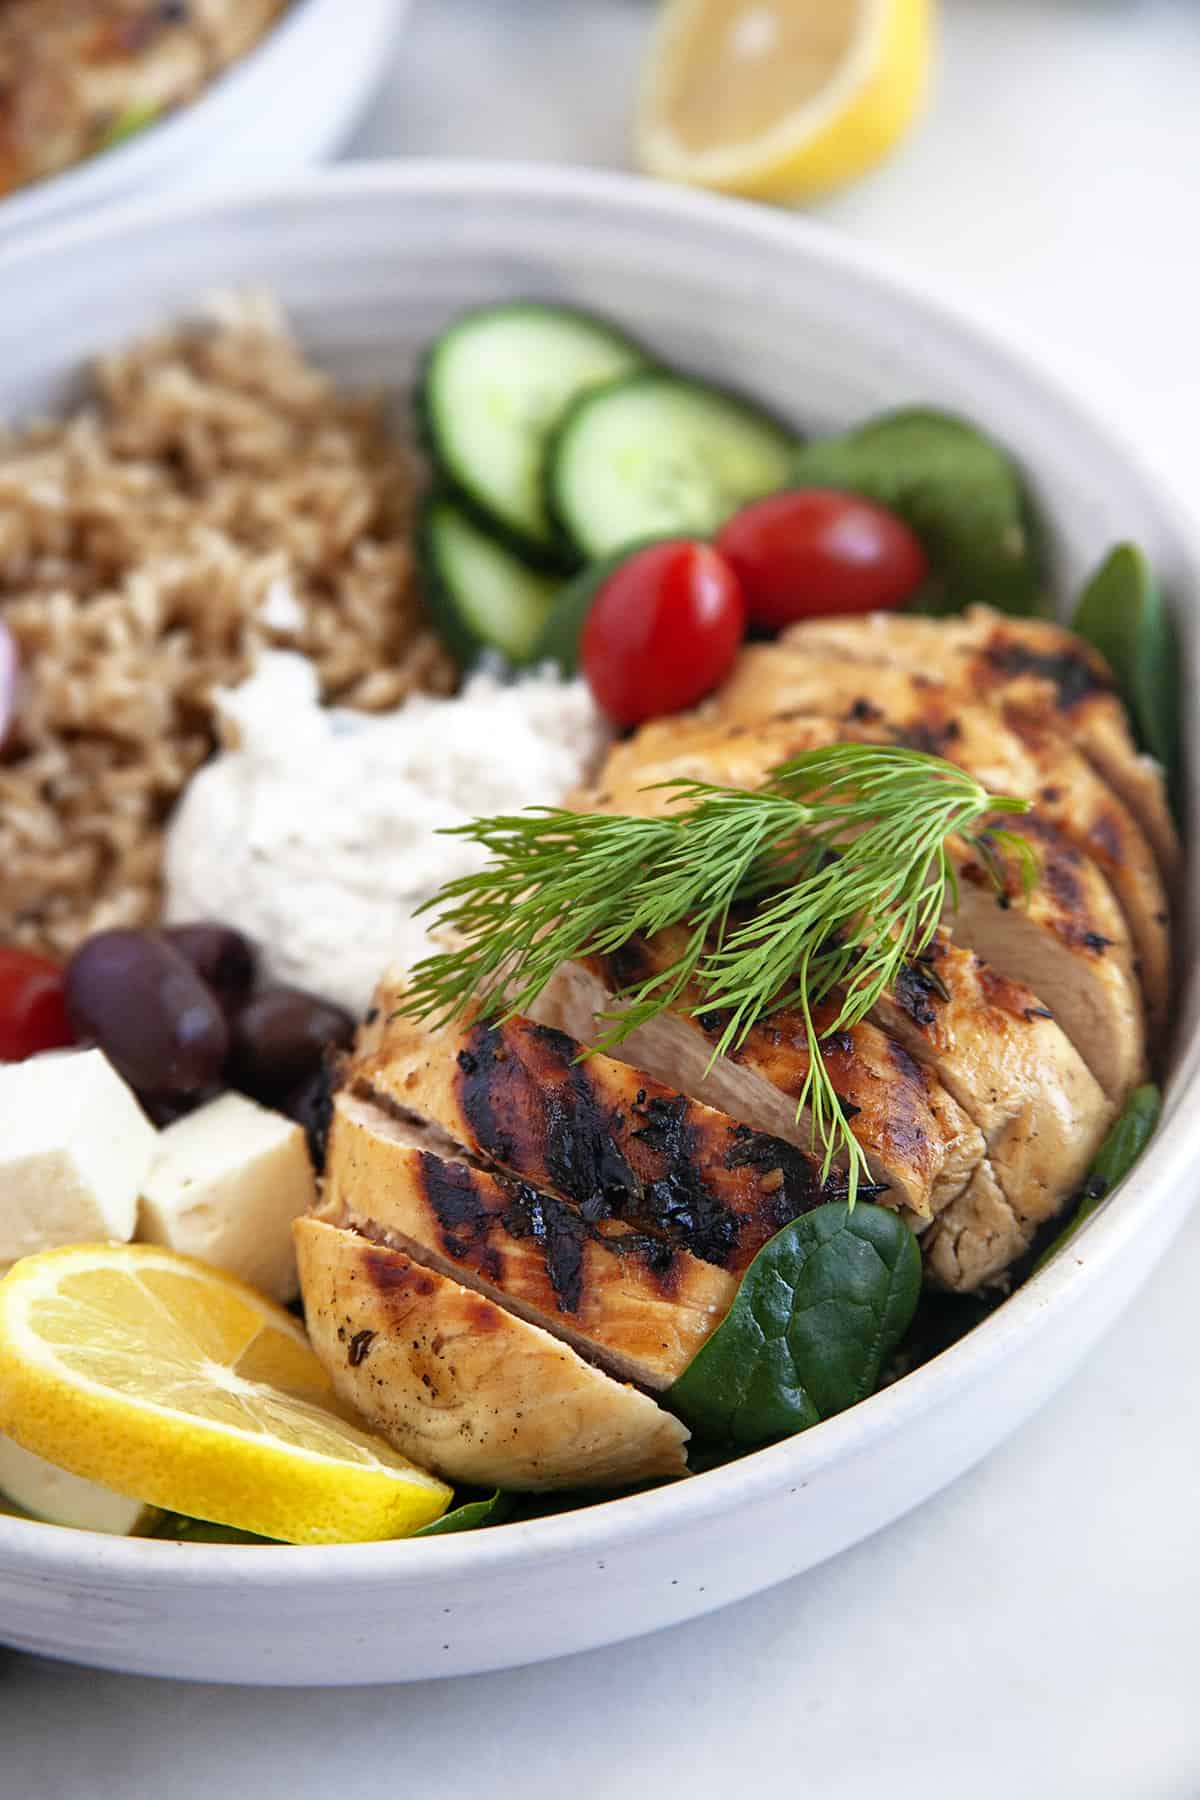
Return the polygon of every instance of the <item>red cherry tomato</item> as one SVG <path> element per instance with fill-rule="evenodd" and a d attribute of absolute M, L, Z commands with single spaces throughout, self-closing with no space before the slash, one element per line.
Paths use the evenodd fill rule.
<path fill-rule="evenodd" d="M 581 665 L 598 706 L 618 725 L 629 726 L 694 705 L 719 683 L 733 663 L 745 631 L 746 609 L 739 581 L 723 557 L 709 545 L 689 538 L 656 543 L 634 553 L 603 582 L 587 614 L 581 642 Z"/>
<path fill-rule="evenodd" d="M 809 489 L 780 493 L 748 505 L 727 523 L 715 542 L 741 579 L 751 621 L 773 631 L 798 620 L 820 615 L 855 614 L 898 606 L 921 584 L 928 571 L 927 558 L 918 538 L 898 516 L 861 497 L 831 490 Z"/>
<path fill-rule="evenodd" d="M 21 1061 L 39 1052 L 68 1046 L 75 1041 L 67 1017 L 64 1000 L 62 970 L 48 959 L 15 947 L 0 947 L 0 1062 Z"/>

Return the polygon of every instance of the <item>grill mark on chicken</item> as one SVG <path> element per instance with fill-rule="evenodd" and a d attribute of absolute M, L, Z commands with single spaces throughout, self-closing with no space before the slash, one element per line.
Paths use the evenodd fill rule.
<path fill-rule="evenodd" d="M 943 1003 L 945 998 L 944 987 L 940 991 L 932 972 L 921 968 L 916 961 L 905 963 L 897 978 L 892 991 L 898 1004 L 915 1023 L 922 1026 L 933 1025 L 937 1019 L 937 1005 Z"/>
<path fill-rule="evenodd" d="M 889 736 L 895 744 L 931 756 L 944 757 L 946 750 L 962 737 L 962 727 L 956 719 L 949 719 L 943 722 L 916 721 L 903 725 L 892 725 L 888 727 Z M 852 712 L 846 715 L 848 720 L 855 716 Z"/>
<path fill-rule="evenodd" d="M 1029 674 L 1044 679 L 1054 687 L 1056 705 L 1067 713 L 1092 693 L 1113 692 L 1113 683 L 1103 678 L 1082 653 L 1069 649 L 1053 652 L 1039 652 L 1021 643 L 1000 640 L 989 643 L 983 653 L 987 662 L 1004 681 Z"/>
<path fill-rule="evenodd" d="M 956 942 L 978 951 L 998 970 L 1027 985 L 1042 1001 L 1087 1060 L 1111 1098 L 1117 1099 L 1146 1075 L 1146 1031 L 1143 1000 L 1127 924 L 1110 883 L 1096 863 L 1037 811 L 1002 821 L 1005 830 L 1029 840 L 1038 857 L 1040 879 L 1027 898 L 1019 859 L 993 839 L 991 862 L 1003 885 L 997 893 L 989 869 L 962 839 L 950 839 L 947 850 L 959 877 L 959 905 L 947 911 L 946 923 Z M 849 737 L 866 742 L 886 741 L 879 727 L 835 721 L 824 714 L 793 714 L 767 721 L 734 747 L 710 705 L 697 714 L 649 725 L 611 751 L 602 776 L 613 810 L 657 814 L 664 810 L 660 791 L 647 788 L 681 775 L 726 786 L 755 787 L 787 757 Z M 575 802 L 586 811 L 593 802 L 585 791 Z"/>
<path fill-rule="evenodd" d="M 663 1232 L 706 1260 L 726 1268 L 736 1259 L 742 1234 L 741 1220 L 698 1177 L 695 1160 L 700 1148 L 688 1122 L 691 1105 L 683 1096 L 666 1099 L 655 1095 L 631 1109 L 630 1139 L 653 1154 L 658 1171 L 642 1183 L 630 1172 L 630 1186 L 622 1191 L 600 1189 L 607 1214 L 619 1211 L 633 1223 Z M 586 1218 L 596 1205 L 596 1178 L 610 1157 L 626 1165 L 605 1126 L 605 1109 L 593 1092 L 583 1063 L 572 1069 L 572 1110 L 563 1114 L 558 1156 L 550 1163 L 555 1182 L 570 1197 L 578 1200 Z"/>
<path fill-rule="evenodd" d="M 1007 617 L 985 607 L 972 607 L 960 618 L 933 620 L 892 613 L 805 621 L 787 629 L 779 642 L 783 651 L 831 659 L 842 665 L 866 665 L 927 680 L 926 670 L 935 669 L 959 701 L 999 708 L 1014 702 L 1051 728 L 1062 744 L 1083 755 L 1130 812 L 1149 841 L 1165 879 L 1174 881 L 1180 864 L 1179 841 L 1161 774 L 1151 759 L 1140 752 L 1108 664 L 1092 645 L 1051 620 Z M 1056 803 L 1063 793 L 1051 784 L 1043 793 L 1047 804 Z"/>
<path fill-rule="evenodd" d="M 931 1073 L 887 1049 L 884 1035 L 865 1025 L 834 1033 L 838 1006 L 832 1001 L 816 1010 L 814 1020 L 822 1059 L 840 1107 L 868 1156 L 872 1176 L 864 1191 L 890 1195 L 890 1203 L 909 1205 L 919 1217 L 928 1218 L 968 1177 L 974 1132 Z M 675 1017 L 679 1031 L 701 1042 L 672 1054 L 669 1068 L 662 1047 L 636 1032 L 627 1047 L 630 1059 L 776 1135 L 781 1127 L 760 1116 L 769 1094 L 771 1115 L 800 1101 L 809 1064 L 807 1025 L 793 1009 L 778 1009 L 754 1025 L 741 1043 L 724 1051 L 715 1069 L 744 1070 L 755 1087 L 727 1095 L 707 1089 L 708 1076 L 697 1073 L 708 1060 L 704 1047 L 717 1048 L 726 1022 L 717 1012 L 693 1014 L 686 994 Z M 639 939 L 608 956 L 585 959 L 579 970 L 610 996 L 628 984 L 625 978 L 635 966 L 644 977 L 652 974 L 674 957 L 674 941 L 668 932 L 652 944 Z M 549 1013 L 586 1038 L 593 1032 L 595 1008 L 581 1014 L 568 997 L 567 987 L 555 982 L 546 997 Z M 792 1152 L 805 1159 L 808 1125 L 802 1120 Z M 826 1190 L 812 1199 L 841 1197 Z"/>
<path fill-rule="evenodd" d="M 1171 991 L 1170 942 L 1162 917 L 1166 911 L 1160 865 L 1141 822 L 1163 806 L 1161 783 L 1151 770 L 1149 799 L 1127 803 L 1074 745 L 1056 713 L 1002 693 L 994 702 L 965 693 L 962 684 L 921 681 L 912 670 L 873 663 L 872 700 L 900 741 L 941 754 L 1000 791 L 1041 802 L 1050 822 L 1089 856 L 1107 880 L 1123 910 L 1135 943 L 1151 1031 L 1159 1031 L 1167 1013 Z M 743 652 L 729 680 L 706 705 L 696 724 L 715 738 L 724 722 L 773 716 L 803 735 L 803 718 L 814 708 L 838 713 L 842 733 L 865 729 L 847 724 L 847 714 L 862 693 L 863 667 L 850 659 L 819 651 L 813 655 L 785 645 L 751 645 Z M 1131 751 L 1125 759 L 1133 780 L 1145 782 L 1147 774 Z M 1055 805 L 1044 800 L 1046 786 L 1059 786 L 1064 797 Z M 952 721 L 962 726 L 961 740 L 946 736 Z M 743 745 L 740 766 L 752 760 Z"/>
<path fill-rule="evenodd" d="M 631 1381 L 651 1393 L 664 1390 L 676 1380 L 728 1310 L 737 1292 L 737 1277 L 690 1256 L 685 1250 L 616 1222 L 589 1225 L 571 1204 L 466 1159 L 461 1152 L 426 1149 L 436 1135 L 359 1097 L 340 1099 L 331 1140 L 331 1162 L 319 1219 L 337 1229 L 356 1232 L 373 1245 L 401 1253 L 436 1277 L 447 1277 L 555 1337 L 620 1381 Z"/>
<path fill-rule="evenodd" d="M 494 1105 L 495 1096 L 500 1090 L 495 1074 L 503 1057 L 499 1032 L 481 1028 L 472 1034 L 470 1047 L 458 1049 L 456 1059 L 461 1078 L 459 1085 L 463 1110 L 482 1149 L 502 1163 L 511 1160 L 511 1145 L 500 1124 Z"/>
<path fill-rule="evenodd" d="M 511 1173 L 574 1203 L 590 1224 L 616 1218 L 646 1233 L 663 1237 L 718 1267 L 740 1271 L 782 1225 L 825 1200 L 845 1197 L 845 1177 L 836 1173 L 823 1183 L 816 1159 L 780 1138 L 770 1167 L 728 1160 L 730 1117 L 605 1056 L 583 1057 L 583 1046 L 569 1035 L 527 1019 L 429 1029 L 396 1017 L 401 991 L 388 989 L 378 1000 L 382 1023 L 364 1029 L 349 1080 L 350 1091 L 434 1124 Z M 770 1138 L 762 1137 L 762 1165 Z"/>
<path fill-rule="evenodd" d="M 613 1233 L 591 1224 L 570 1204 L 496 1172 L 488 1173 L 482 1186 L 479 1171 L 466 1162 L 451 1162 L 429 1151 L 420 1158 L 421 1186 L 440 1227 L 438 1245 L 448 1257 L 473 1267 L 490 1282 L 499 1283 L 503 1272 L 500 1257 L 487 1238 L 498 1216 L 503 1230 L 515 1240 L 532 1241 L 542 1256 L 548 1282 L 563 1313 L 579 1313 L 583 1299 L 582 1268 L 585 1246 L 590 1242 L 619 1257 L 638 1264 L 666 1299 L 678 1291 L 680 1255 L 673 1245 L 648 1234 L 630 1230 Z M 490 1190 L 506 1197 L 500 1213 L 486 1201 Z"/>
<path fill-rule="evenodd" d="M 581 1305 L 583 1290 L 584 1221 L 575 1222 L 562 1204 L 557 1204 L 527 1187 L 515 1200 L 505 1217 L 506 1226 L 515 1237 L 530 1236 L 540 1249 L 559 1310 L 565 1313 L 577 1313 Z"/>
<path fill-rule="evenodd" d="M 427 1297 L 434 1293 L 436 1284 L 433 1277 L 410 1259 L 395 1252 L 372 1245 L 366 1239 L 368 1246 L 361 1258 L 361 1267 L 371 1283 L 384 1299 L 399 1299 L 411 1294 Z"/>

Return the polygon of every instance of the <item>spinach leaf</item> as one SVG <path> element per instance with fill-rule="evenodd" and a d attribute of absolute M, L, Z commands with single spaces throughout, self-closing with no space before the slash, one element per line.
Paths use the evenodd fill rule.
<path fill-rule="evenodd" d="M 515 1497 L 497 1490 L 490 1495 L 461 1500 L 459 1504 L 436 1521 L 412 1534 L 417 1537 L 452 1533 L 504 1522 L 514 1509 Z M 222 1525 L 196 1519 L 180 1514 L 167 1514 L 156 1527 L 152 1535 L 177 1541 L 222 1544 L 271 1544 L 277 1541 Z"/>
<path fill-rule="evenodd" d="M 1161 1111 L 1161 1092 L 1155 1084 L 1146 1084 L 1132 1091 L 1120 1114 L 1101 1145 L 1070 1221 L 1037 1258 L 1032 1272 L 1036 1273 L 1068 1242 L 1137 1161 L 1156 1128 Z"/>
<path fill-rule="evenodd" d="M 852 1210 L 844 1203 L 825 1204 L 793 1221 L 763 1248 L 746 1272 L 730 1312 L 663 1399 L 703 1439 L 748 1449 L 801 1430 L 858 1402 L 874 1390 L 885 1363 L 910 1325 L 921 1290 L 921 1261 L 915 1237 L 895 1213 L 861 1201 Z"/>
<path fill-rule="evenodd" d="M 461 1503 L 437 1520 L 413 1533 L 416 1538 L 434 1535 L 445 1535 L 502 1523 L 510 1516 L 514 1505 L 514 1497 L 497 1489 L 491 1495 Z"/>
<path fill-rule="evenodd" d="M 871 420 L 841 437 L 809 443 L 798 451 L 792 470 L 797 485 L 836 487 L 859 493 L 900 514 L 921 539 L 930 563 L 930 579 L 917 602 L 917 610 L 941 615 L 960 611 L 969 603 L 985 603 L 1007 613 L 1021 615 L 1037 611 L 1041 596 L 1040 560 L 1030 505 L 1017 466 L 1002 448 L 964 420 L 930 409 L 907 409 Z"/>
<path fill-rule="evenodd" d="M 175 1541 L 217 1544 L 257 1545 L 274 1544 L 280 1541 L 255 1535 L 235 1528 L 174 1513 L 167 1513 L 150 1535 Z"/>
<path fill-rule="evenodd" d="M 1143 745 L 1172 776 L 1178 752 L 1178 650 L 1174 625 L 1145 554 L 1133 544 L 1122 544 L 1112 550 L 1084 588 L 1071 623 L 1074 630 L 1101 651 L 1110 664 Z"/>

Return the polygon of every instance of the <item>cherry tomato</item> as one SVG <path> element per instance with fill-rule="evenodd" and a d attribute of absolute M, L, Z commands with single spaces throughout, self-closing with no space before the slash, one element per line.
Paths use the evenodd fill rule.
<path fill-rule="evenodd" d="M 0 1062 L 18 1062 L 40 1052 L 68 1046 L 74 1042 L 65 1007 L 62 970 L 52 961 L 17 947 L 0 947 Z"/>
<path fill-rule="evenodd" d="M 776 494 L 747 506 L 728 522 L 717 537 L 717 546 L 740 577 L 752 623 L 773 631 L 798 620 L 820 615 L 853 614 L 896 607 L 925 580 L 929 565 L 921 543 L 909 527 L 893 513 L 861 497 L 832 490 L 808 489 Z"/>
<path fill-rule="evenodd" d="M 634 553 L 602 583 L 588 612 L 581 640 L 581 665 L 598 706 L 618 725 L 629 726 L 694 705 L 717 685 L 731 667 L 744 634 L 747 613 L 740 583 L 725 559 L 709 545 L 689 538 L 652 544 Z"/>

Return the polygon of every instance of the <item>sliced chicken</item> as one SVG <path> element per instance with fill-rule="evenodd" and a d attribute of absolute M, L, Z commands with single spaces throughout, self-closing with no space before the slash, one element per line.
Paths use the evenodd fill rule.
<path fill-rule="evenodd" d="M 998 972 L 1026 984 L 1055 1018 L 1109 1098 L 1117 1103 L 1147 1075 L 1145 1011 L 1126 919 L 1108 883 L 1092 861 L 1035 811 L 1020 818 L 1003 819 L 1003 827 L 1028 839 L 1039 859 L 1038 883 L 1026 897 L 1016 861 L 1000 853 L 993 864 L 1004 876 L 1000 890 L 969 847 L 952 840 L 949 847 L 958 878 L 958 903 L 947 908 L 944 921 L 955 941 L 977 953 Z"/>
<path fill-rule="evenodd" d="M 753 645 L 743 652 L 731 677 L 704 713 L 715 722 L 752 724 L 771 714 L 818 712 L 841 720 L 882 726 L 897 740 L 941 756 L 966 769 L 995 791 L 1035 801 L 1043 816 L 1090 857 L 1104 873 L 1124 911 L 1135 947 L 1152 1031 L 1162 1030 L 1169 1010 L 1171 974 L 1168 901 L 1154 855 L 1137 821 L 1083 758 L 1068 747 L 1060 731 L 1041 722 L 1035 713 L 1010 705 L 991 707 L 959 703 L 953 689 L 921 675 L 804 654 L 775 645 Z"/>
<path fill-rule="evenodd" d="M 381 1019 L 365 1030 L 347 1076 L 349 1090 L 436 1126 L 471 1151 L 577 1205 L 592 1223 L 609 1217 L 662 1237 L 710 1263 L 740 1274 L 767 1240 L 793 1217 L 845 1192 L 836 1175 L 823 1186 L 816 1162 L 798 1147 L 711 1109 L 608 1056 L 584 1058 L 583 1046 L 563 1033 L 526 1019 L 458 1024 L 435 1030 L 393 1016 L 401 992 L 392 988 L 376 998 Z"/>
<path fill-rule="evenodd" d="M 293 1228 L 309 1335 L 341 1399 L 412 1460 L 452 1482 L 517 1490 L 614 1486 L 685 1473 L 686 1427 L 638 1389 L 618 1382 L 581 1358 L 570 1346 L 471 1289 L 358 1232 L 317 1216 L 298 1220 Z"/>
<path fill-rule="evenodd" d="M 997 1181 L 977 1180 L 940 1215 L 920 1242 L 929 1284 L 960 1293 L 971 1293 L 995 1284 L 1029 1247 L 1035 1225 L 1021 1218 Z"/>
<path fill-rule="evenodd" d="M 573 1206 L 529 1185 L 473 1165 L 463 1153 L 447 1158 L 431 1147 L 429 1134 L 352 1095 L 340 1094 L 335 1104 L 326 1164 L 323 1218 L 354 1229 L 475 1290 L 567 1343 L 620 1379 L 654 1390 L 666 1389 L 679 1377 L 732 1304 L 738 1287 L 735 1277 L 662 1240 L 611 1221 L 590 1222 Z"/>
<path fill-rule="evenodd" d="M 1118 1100 L 1143 1077 L 1146 1063 L 1144 1008 L 1126 921 L 1109 885 L 1094 863 L 1035 811 L 1020 818 L 1004 818 L 1004 828 L 1028 836 L 1037 852 L 1041 869 L 1038 884 L 1026 900 L 1015 862 L 998 857 L 1007 878 L 1000 893 L 972 848 L 952 838 L 947 847 L 959 878 L 959 908 L 947 912 L 947 925 L 958 942 L 977 951 L 1000 973 L 1027 984 L 1053 1014 L 1110 1097 Z M 796 715 L 757 727 L 724 727 L 695 716 L 650 724 L 612 749 L 592 789 L 577 793 L 573 802 L 582 809 L 651 815 L 669 811 L 674 803 L 662 783 L 687 777 L 720 785 L 756 787 L 787 757 L 841 740 L 881 741 L 879 726 Z"/>
<path fill-rule="evenodd" d="M 1159 764 L 1137 748 L 1108 664 L 1094 647 L 1053 621 L 1009 617 L 980 605 L 955 618 L 936 620 L 895 613 L 805 621 L 787 630 L 780 642 L 805 653 L 880 664 L 917 673 L 935 673 L 969 700 L 1018 704 L 1057 724 L 1128 807 L 1149 839 L 1168 887 L 1178 874 L 1180 847 Z"/>
<path fill-rule="evenodd" d="M 935 1077 L 894 1040 L 867 1023 L 822 1040 L 822 1058 L 851 1129 L 866 1154 L 872 1179 L 880 1184 L 879 1203 L 904 1207 L 915 1223 L 927 1222 L 967 1184 L 985 1152 L 981 1134 Z M 671 1086 L 759 1129 L 812 1146 L 811 1116 L 796 1113 L 810 1065 L 806 1026 L 799 1013 L 781 1008 L 755 1024 L 738 1050 L 712 1060 L 726 1021 L 723 1015 L 693 1012 L 700 996 L 685 990 L 677 1006 L 635 1029 L 616 1052 Z M 680 950 L 680 934 L 665 932 L 650 940 L 637 938 L 610 956 L 562 966 L 537 1002 L 537 1013 L 585 1043 L 609 1029 L 603 1018 L 617 993 L 670 966 Z M 834 1022 L 836 1006 L 817 1012 L 817 1024 Z"/>
<path fill-rule="evenodd" d="M 981 1131 L 998 1184 L 1016 1215 L 1029 1229 L 1055 1215 L 1080 1186 L 1116 1110 L 1071 1044 L 1032 990 L 1004 976 L 940 931 L 873 1008 L 872 1018 L 919 1061 L 931 1069 Z"/>
<path fill-rule="evenodd" d="M 935 1228 L 946 1217 L 1008 1214 L 1008 1228 L 996 1246 L 1008 1262 L 1025 1248 L 1037 1224 L 1055 1215 L 1077 1190 L 1115 1110 L 1077 1053 L 1029 989 L 996 973 L 941 933 L 904 973 L 893 994 L 884 996 L 872 1015 L 898 1054 L 911 1058 L 962 1112 L 984 1144 L 965 1181 L 934 1213 Z M 665 935 L 613 955 L 561 968 L 543 998 L 550 1015 L 586 1037 L 601 1013 L 613 1011 L 618 989 L 670 963 L 677 947 Z M 712 1042 L 691 1020 L 661 1016 L 631 1035 L 629 1052 L 685 1088 L 712 1082 L 705 1069 Z M 731 1112 L 747 1111 L 740 1052 L 714 1096 Z M 945 1233 L 932 1228 L 922 1245 L 945 1242 Z"/>

